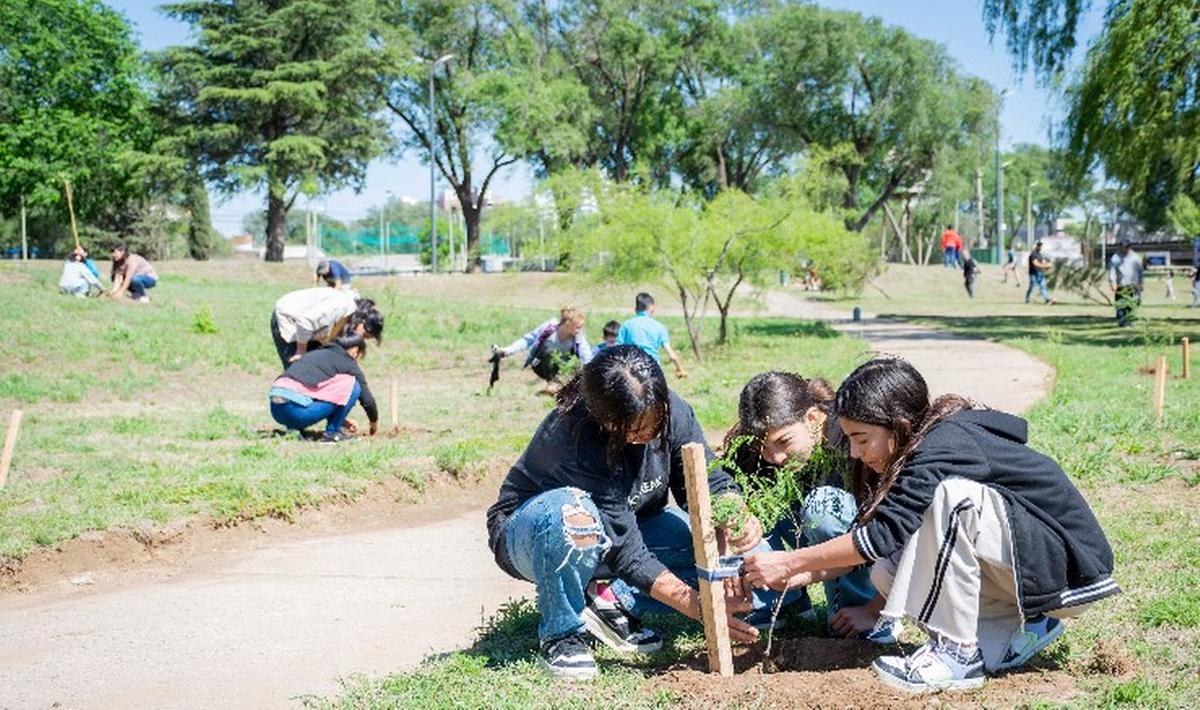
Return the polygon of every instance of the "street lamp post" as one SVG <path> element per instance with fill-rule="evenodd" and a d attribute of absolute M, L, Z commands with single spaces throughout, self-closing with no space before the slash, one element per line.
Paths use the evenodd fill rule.
<path fill-rule="evenodd" d="M 435 173 L 436 168 L 435 155 L 435 143 L 434 139 L 436 128 L 435 110 L 434 77 L 437 67 L 453 58 L 454 54 L 445 54 L 431 64 L 429 74 L 429 121 L 428 130 L 430 173 L 430 208 L 431 230 L 431 266 L 433 274 L 438 272 L 438 251 L 436 218 Z"/>
<path fill-rule="evenodd" d="M 1000 110 L 1004 98 L 1008 93 L 1008 89 L 1004 89 L 1000 93 L 996 116 L 996 135 L 995 158 L 996 186 L 996 227 L 994 252 L 996 264 L 1002 264 L 1003 234 L 1003 180 L 1000 145 L 1001 137 Z"/>

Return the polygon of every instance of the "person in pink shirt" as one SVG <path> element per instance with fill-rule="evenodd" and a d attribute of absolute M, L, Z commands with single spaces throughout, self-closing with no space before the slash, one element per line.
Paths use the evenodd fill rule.
<path fill-rule="evenodd" d="M 130 252 L 126 244 L 120 242 L 111 250 L 113 287 L 110 295 L 115 298 L 126 293 L 136 301 L 146 303 L 150 300 L 146 292 L 157 285 L 157 274 L 149 262 L 140 255 Z"/>

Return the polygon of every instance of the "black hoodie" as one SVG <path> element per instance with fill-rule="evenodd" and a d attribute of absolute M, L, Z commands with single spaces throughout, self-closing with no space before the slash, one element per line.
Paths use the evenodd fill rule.
<path fill-rule="evenodd" d="M 941 480 L 954 477 L 976 481 L 997 491 L 1004 497 L 1013 538 L 1014 560 L 1020 607 L 1027 617 L 1056 609 L 1089 603 L 1121 592 L 1111 575 L 1114 565 L 1112 551 L 1098 522 L 1082 496 L 1055 461 L 1027 447 L 1027 424 L 1023 419 L 991 410 L 966 410 L 934 426 L 913 454 L 870 520 L 851 531 L 856 550 L 871 562 L 900 551 L 919 526 Z"/>
<path fill-rule="evenodd" d="M 666 448 L 656 441 L 648 445 L 626 445 L 618 462 L 608 461 L 608 435 L 589 418 L 582 402 L 565 415 L 555 409 L 542 422 L 522 456 L 515 463 L 501 486 L 497 502 L 487 512 L 489 543 L 498 565 L 513 577 L 521 578 L 508 559 L 504 529 L 511 515 L 524 501 L 555 488 L 572 487 L 588 492 L 602 516 L 603 525 L 612 545 L 605 559 L 607 571 L 647 593 L 655 579 L 666 568 L 646 547 L 637 524 L 637 518 L 660 512 L 667 505 L 669 488 L 678 506 L 687 509 L 681 448 L 688 442 L 705 443 L 704 435 L 691 407 L 672 391 L 669 402 L 669 423 Z M 728 473 L 717 467 L 708 474 L 711 493 L 741 493 Z M 705 454 L 710 463 L 714 457 L 705 444 Z"/>

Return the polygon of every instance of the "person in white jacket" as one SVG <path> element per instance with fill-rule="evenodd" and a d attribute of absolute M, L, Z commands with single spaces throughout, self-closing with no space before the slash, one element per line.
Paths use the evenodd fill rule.
<path fill-rule="evenodd" d="M 61 293 L 82 298 L 98 296 L 103 293 L 103 287 L 98 277 L 88 268 L 80 249 L 70 253 L 65 261 L 58 285 Z"/>
<path fill-rule="evenodd" d="M 309 350 L 323 346 L 351 324 L 365 335 L 380 342 L 383 325 L 383 317 L 370 299 L 358 299 L 343 290 L 322 287 L 297 290 L 286 294 L 277 301 L 271 319 L 272 335 L 281 364 L 285 368 Z"/>

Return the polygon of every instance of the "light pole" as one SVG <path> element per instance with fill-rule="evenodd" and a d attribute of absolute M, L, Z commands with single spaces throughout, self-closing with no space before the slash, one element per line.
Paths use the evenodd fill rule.
<path fill-rule="evenodd" d="M 1000 146 L 1001 134 L 1000 113 L 1004 97 L 1008 94 L 1008 89 L 1003 89 L 1000 94 L 996 111 L 996 135 L 995 158 L 996 186 L 996 221 L 995 246 L 994 251 L 996 264 L 1002 264 L 1003 235 L 1002 231 L 1003 221 L 1003 181 Z"/>
<path fill-rule="evenodd" d="M 1040 184 L 1036 181 L 1032 181 L 1027 185 L 1026 224 L 1026 245 L 1030 244 L 1036 240 L 1036 236 L 1032 220 L 1032 189 Z"/>
<path fill-rule="evenodd" d="M 430 208 L 431 230 L 431 266 L 433 274 L 438 272 L 438 252 L 436 219 L 435 172 L 436 168 L 434 135 L 436 130 L 435 110 L 434 77 L 437 67 L 453 58 L 454 54 L 445 54 L 431 64 L 429 74 L 429 121 L 428 130 L 430 173 Z"/>

